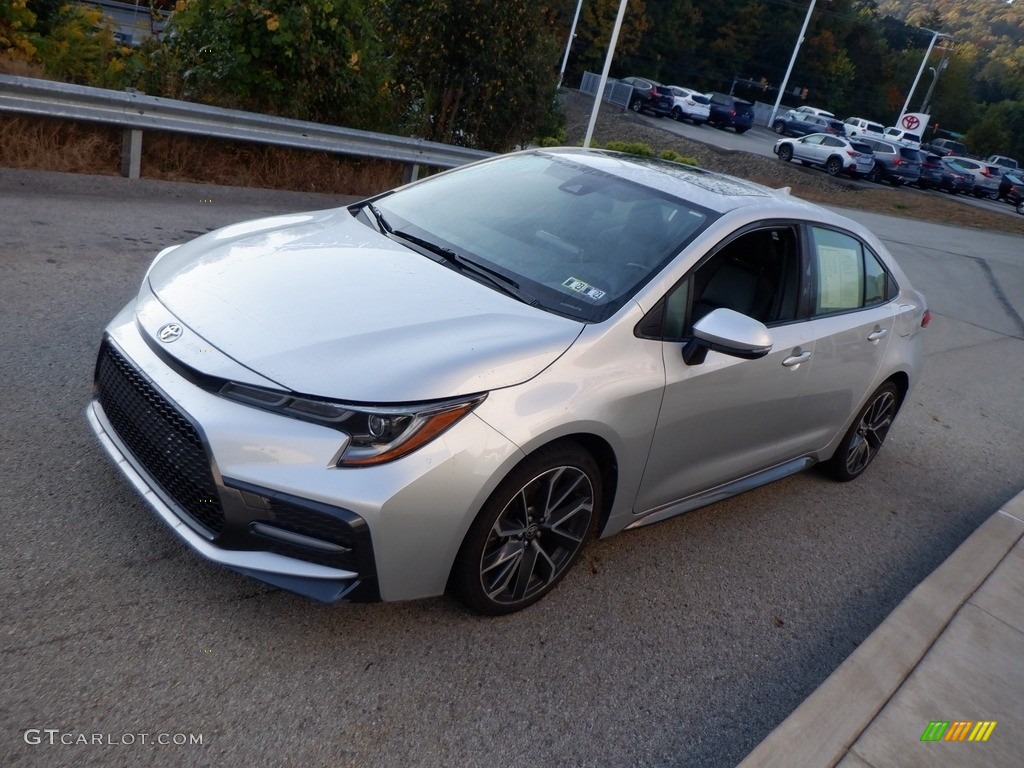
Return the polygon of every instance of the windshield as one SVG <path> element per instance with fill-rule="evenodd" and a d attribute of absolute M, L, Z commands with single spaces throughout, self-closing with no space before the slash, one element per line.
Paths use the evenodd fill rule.
<path fill-rule="evenodd" d="M 716 217 L 715 213 L 562 157 L 537 153 L 516 155 L 438 176 L 376 200 L 373 204 L 395 231 L 409 233 L 443 247 L 510 280 L 543 309 L 587 321 L 600 321 L 611 315 Z"/>

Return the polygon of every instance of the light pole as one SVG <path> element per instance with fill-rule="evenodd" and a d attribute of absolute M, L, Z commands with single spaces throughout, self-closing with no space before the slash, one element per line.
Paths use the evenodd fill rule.
<path fill-rule="evenodd" d="M 581 11 L 583 0 L 578 0 L 574 18 L 571 27 L 565 53 L 561 67 L 559 80 L 557 88 L 561 88 L 572 44 L 575 37 L 575 31 Z"/>
<path fill-rule="evenodd" d="M 938 67 L 929 67 L 933 74 L 932 81 L 922 104 L 921 113 L 930 114 L 931 100 L 940 73 L 945 70 L 948 65 L 948 58 L 949 48 L 943 48 L 943 57 Z"/>
<path fill-rule="evenodd" d="M 909 93 L 898 118 L 897 122 L 905 115 L 909 107 L 910 101 L 926 66 L 932 51 L 937 41 L 940 37 L 950 40 L 954 39 L 950 35 L 922 27 L 921 30 L 932 33 L 932 38 L 929 44 L 921 64 Z"/>
<path fill-rule="evenodd" d="M 768 122 L 769 128 L 773 123 L 778 110 L 801 45 L 803 41 L 807 29 L 817 0 L 811 0 L 809 7 L 795 45 L 793 51 L 789 64 L 782 82 L 779 88 L 778 96 Z"/>
<path fill-rule="evenodd" d="M 621 0 L 616 20 L 614 26 L 596 95 L 583 145 L 584 148 L 589 148 L 603 96 L 615 48 L 622 24 L 628 0 Z"/>

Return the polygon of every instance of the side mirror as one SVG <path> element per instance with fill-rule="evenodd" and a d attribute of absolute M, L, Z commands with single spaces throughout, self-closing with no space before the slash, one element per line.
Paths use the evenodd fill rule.
<path fill-rule="evenodd" d="M 693 337 L 684 345 L 682 353 L 686 365 L 698 365 L 703 363 L 709 350 L 744 359 L 755 359 L 765 356 L 771 351 L 773 344 L 770 333 L 764 324 L 750 317 L 730 309 L 720 308 L 711 312 L 693 325 Z"/>

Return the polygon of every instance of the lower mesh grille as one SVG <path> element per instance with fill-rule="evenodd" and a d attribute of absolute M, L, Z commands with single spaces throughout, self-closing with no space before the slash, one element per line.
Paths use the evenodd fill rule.
<path fill-rule="evenodd" d="M 224 516 L 209 462 L 198 431 L 184 415 L 155 389 L 127 360 L 106 341 L 101 346 L 96 369 L 96 389 L 100 403 L 109 421 L 120 438 L 168 495 L 196 521 L 214 535 L 219 534 L 224 526 Z"/>

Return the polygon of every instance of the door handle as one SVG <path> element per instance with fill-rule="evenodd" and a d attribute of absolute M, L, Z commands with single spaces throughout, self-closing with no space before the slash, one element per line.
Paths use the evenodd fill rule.
<path fill-rule="evenodd" d="M 883 338 L 887 335 L 888 331 L 887 329 L 879 328 L 876 326 L 876 330 L 867 336 L 867 340 L 873 342 Z"/>
<path fill-rule="evenodd" d="M 811 355 L 811 351 L 806 351 L 799 354 L 792 355 L 786 358 L 782 361 L 782 365 L 789 367 L 796 366 L 810 359 Z"/>

